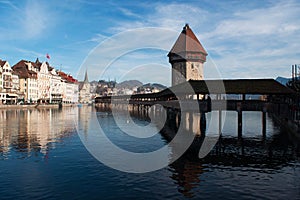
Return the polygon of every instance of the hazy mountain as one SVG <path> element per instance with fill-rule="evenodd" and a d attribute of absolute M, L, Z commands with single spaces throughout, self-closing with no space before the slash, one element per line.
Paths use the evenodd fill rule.
<path fill-rule="evenodd" d="M 129 88 L 127 89 L 131 88 L 130 89 L 135 87 L 139 87 L 143 85 L 143 83 L 137 80 L 127 80 L 122 82 L 121 82 L 116 85 L 116 88 Z"/>
<path fill-rule="evenodd" d="M 148 83 L 143 85 L 142 84 L 141 89 L 143 87 L 144 88 L 148 87 L 149 89 L 150 87 L 155 88 L 161 90 L 163 90 L 167 88 L 167 87 L 161 84 L 155 83 Z"/>

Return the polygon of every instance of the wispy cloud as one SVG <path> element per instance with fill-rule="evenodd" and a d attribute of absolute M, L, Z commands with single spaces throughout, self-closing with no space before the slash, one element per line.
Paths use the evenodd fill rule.
<path fill-rule="evenodd" d="M 300 28 L 300 19 L 296 19 L 299 14 L 299 4 L 295 3 L 289 3 L 285 2 L 283 3 L 279 3 L 274 6 L 270 7 L 256 9 L 244 12 L 234 12 L 231 18 L 232 19 L 222 20 L 219 22 L 217 27 L 214 31 L 209 33 L 210 37 L 222 37 L 226 38 L 231 37 L 244 37 L 254 35 L 273 35 L 278 34 L 283 35 L 287 35 L 299 30 Z"/>
<path fill-rule="evenodd" d="M 223 16 L 211 10 L 204 9 L 199 5 L 177 3 L 169 4 L 157 4 L 152 13 L 146 16 L 142 22 L 138 21 L 130 24 L 126 22 L 118 26 L 119 30 L 125 29 L 131 27 L 153 26 L 175 28 L 179 32 L 184 23 L 188 22 L 211 56 L 215 63 L 220 68 L 223 78 L 275 77 L 279 75 L 289 75 L 289 64 L 296 62 L 299 57 L 300 44 L 296 41 L 300 41 L 300 15 L 299 11 L 300 5 L 297 1 L 281 1 L 271 4 L 259 5 L 255 8 L 247 9 L 238 5 L 231 7 L 231 5 L 223 5 Z"/>
<path fill-rule="evenodd" d="M 120 7 L 118 7 L 118 11 L 119 10 L 125 15 L 130 17 L 141 18 L 141 16 L 126 8 Z"/>
<path fill-rule="evenodd" d="M 2 18 L 3 24 L 2 22 L 1 30 L 2 34 L 0 39 L 13 40 L 23 40 L 36 39 L 37 37 L 41 37 L 47 34 L 55 24 L 56 15 L 53 12 L 47 5 L 39 1 L 33 0 L 26 1 L 22 1 L 16 4 L 10 1 L 0 1 L 0 4 L 8 6 L 4 14 L 6 18 Z"/>
<path fill-rule="evenodd" d="M 123 38 L 123 43 L 113 41 L 107 46 L 95 54 L 95 62 L 88 63 L 88 67 L 91 71 L 91 76 L 95 75 L 95 80 L 98 72 L 92 72 L 93 65 L 97 69 L 107 66 L 114 57 L 119 57 L 117 53 L 127 48 L 136 48 L 140 44 L 148 44 L 145 48 L 161 45 L 165 51 L 170 50 L 185 23 L 189 23 L 191 27 L 207 51 L 213 62 L 205 64 L 205 70 L 209 71 L 211 65 L 217 65 L 224 78 L 275 77 L 279 75 L 289 75 L 289 65 L 299 63 L 300 35 L 300 4 L 297 0 L 277 1 L 249 1 L 241 3 L 236 1 L 211 1 L 207 0 L 199 1 L 172 1 L 172 3 L 161 1 L 156 1 L 149 6 L 148 2 L 138 1 L 129 2 L 113 1 L 104 2 L 83 0 L 71 1 L 38 1 L 30 0 L 17 2 L 13 1 L 0 0 L 0 6 L 5 17 L 0 18 L 0 31 L 1 55 L 12 57 L 20 54 L 29 58 L 43 56 L 48 52 L 52 55 L 51 63 L 69 67 L 68 70 L 73 70 L 75 74 L 83 60 L 96 45 L 104 43 L 124 32 L 138 28 L 135 32 L 142 30 L 146 27 L 164 28 L 169 31 L 156 35 L 154 43 L 152 35 L 157 33 L 150 32 L 139 38 L 133 34 Z M 129 66 L 140 66 L 144 64 L 155 63 L 171 67 L 165 54 L 160 57 L 147 58 L 149 52 L 142 51 L 138 54 L 134 54 L 135 58 L 131 56 L 127 56 L 124 62 L 119 62 L 111 77 L 120 77 L 125 70 L 130 70 Z M 151 73 L 145 74 L 141 73 L 138 78 L 148 80 Z"/>
<path fill-rule="evenodd" d="M 0 0 L 0 4 L 5 5 L 12 8 L 17 11 L 21 10 L 20 9 L 10 1 L 2 0 L 1 2 Z"/>
<path fill-rule="evenodd" d="M 44 57 L 45 55 L 45 54 L 31 50 L 19 48 L 14 48 L 17 50 L 15 51 L 21 52 L 24 56 L 29 57 Z"/>
<path fill-rule="evenodd" d="M 50 30 L 49 28 L 53 26 L 52 25 L 54 21 L 55 15 L 52 15 L 51 10 L 47 9 L 45 5 L 46 4 L 42 4 L 37 1 L 31 1 L 33 0 L 29 1 L 28 1 L 24 9 L 23 10 L 23 17 L 21 20 L 21 26 L 23 29 L 25 33 L 26 38 L 31 38 L 39 36 L 44 33 Z"/>

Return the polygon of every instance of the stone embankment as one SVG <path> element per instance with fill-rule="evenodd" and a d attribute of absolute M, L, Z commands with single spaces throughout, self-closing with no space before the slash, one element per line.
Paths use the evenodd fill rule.
<path fill-rule="evenodd" d="M 32 104 L 34 105 L 0 105 L 0 109 L 25 109 L 46 108 L 59 108 L 59 105 L 57 104 L 42 104 L 36 105 Z M 76 104 L 62 104 L 62 107 L 75 107 L 78 105 Z"/>

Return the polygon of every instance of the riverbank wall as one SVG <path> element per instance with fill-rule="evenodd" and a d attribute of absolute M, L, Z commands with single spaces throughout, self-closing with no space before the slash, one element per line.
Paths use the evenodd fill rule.
<path fill-rule="evenodd" d="M 59 108 L 59 104 L 40 104 L 38 105 L 0 105 L 0 109 L 5 109 L 9 110 L 16 109 L 42 109 L 57 108 L 57 109 Z M 77 107 L 77 104 L 62 104 L 62 107 Z"/>

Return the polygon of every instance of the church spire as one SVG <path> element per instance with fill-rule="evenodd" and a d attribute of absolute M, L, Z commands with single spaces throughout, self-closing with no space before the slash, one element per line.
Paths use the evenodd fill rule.
<path fill-rule="evenodd" d="M 85 73 L 84 83 L 89 83 L 87 71 L 87 69 Z"/>

